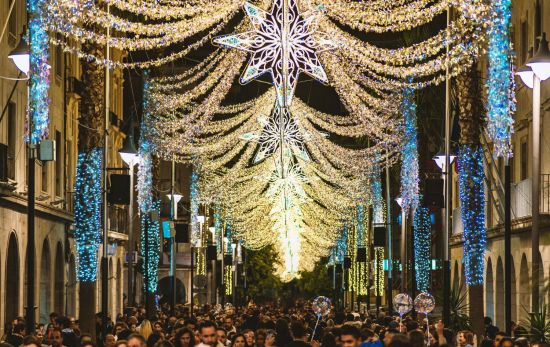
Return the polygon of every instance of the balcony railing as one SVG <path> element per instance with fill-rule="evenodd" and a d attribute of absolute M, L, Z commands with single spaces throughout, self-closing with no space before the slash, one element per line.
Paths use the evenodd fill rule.
<path fill-rule="evenodd" d="M 511 200 L 512 220 L 515 220 L 532 216 L 532 206 L 531 202 L 532 190 L 532 178 L 527 179 L 511 185 Z M 550 174 L 541 174 L 540 191 L 540 201 L 539 210 L 541 214 L 550 214 Z M 456 207 L 453 211 L 453 220 L 452 222 L 453 228 L 452 235 L 458 235 L 463 233 L 463 226 L 461 218 L 461 211 L 459 207 Z M 488 208 L 496 208 L 493 206 L 488 206 Z"/>

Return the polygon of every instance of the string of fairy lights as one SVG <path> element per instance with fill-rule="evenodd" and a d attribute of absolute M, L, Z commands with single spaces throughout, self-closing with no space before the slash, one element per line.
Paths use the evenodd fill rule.
<path fill-rule="evenodd" d="M 49 45 L 57 45 L 86 61 L 115 68 L 154 68 L 180 59 L 213 42 L 220 47 L 187 71 L 166 76 L 159 71 L 147 80 L 147 138 L 139 144 L 143 159 L 138 176 L 138 196 L 141 214 L 159 208 L 146 194 L 151 192 L 152 155 L 193 164 L 191 203 L 192 242 L 198 247 L 202 236 L 196 219 L 200 204 L 216 203 L 216 235 L 221 236 L 221 221 L 231 220 L 233 235 L 251 250 L 273 245 L 280 256 L 279 275 L 287 281 L 312 268 L 317 260 L 338 247 L 345 225 L 353 225 L 354 243 L 364 246 L 369 240 L 356 206 L 373 207 L 373 223 L 385 223 L 385 203 L 382 194 L 380 167 L 403 159 L 404 174 L 401 195 L 412 210 L 418 205 L 418 166 L 414 104 L 411 98 L 415 90 L 443 82 L 449 76 L 458 76 L 476 60 L 488 40 L 488 133 L 498 155 L 509 155 L 514 105 L 510 38 L 510 1 L 502 0 L 487 2 L 480 0 L 378 0 L 370 2 L 303 0 L 263 0 L 244 4 L 245 18 L 238 17 L 244 3 L 240 0 L 186 1 L 112 0 L 108 3 L 117 11 L 106 11 L 104 5 L 90 0 L 38 0 L 29 2 L 31 55 L 30 112 L 32 118 L 31 143 L 47 136 L 49 71 L 47 63 Z M 100 179 L 99 151 L 79 154 L 76 188 L 75 218 L 80 280 L 94 280 L 97 260 L 92 254 L 99 243 L 99 194 L 93 194 Z M 451 7 L 456 14 L 452 23 L 434 35 L 409 46 L 387 49 L 359 38 L 345 28 L 367 33 L 403 32 L 430 22 Z M 345 110 L 345 115 L 326 114 L 293 95 L 301 72 L 334 88 Z M 273 87 L 252 100 L 231 104 L 226 98 L 240 73 L 243 84 L 265 73 L 272 75 Z M 88 42 L 126 52 L 145 52 L 146 60 L 110 60 L 86 50 Z M 483 240 L 478 214 L 475 223 L 465 223 L 465 238 L 477 234 L 467 244 L 478 261 Z M 465 150 L 461 155 L 465 171 L 479 160 L 479 154 Z M 368 146 L 349 148 L 336 139 L 343 137 L 351 141 L 368 138 Z M 143 219 L 142 239 L 152 239 L 156 226 Z M 474 259 L 466 262 L 467 275 L 476 279 L 481 272 Z M 464 219 L 479 208 L 479 200 L 472 209 L 462 203 Z M 235 34 L 219 36 L 232 23 Z M 374 258 L 383 259 L 383 250 L 375 249 Z M 287 28 L 274 36 L 273 28 Z M 378 261 L 373 273 L 381 272 Z M 157 277 L 153 266 L 150 278 Z M 288 19 L 278 13 L 291 13 Z M 47 30 L 61 35 L 48 35 Z M 113 35 L 105 34 L 108 27 Z"/>

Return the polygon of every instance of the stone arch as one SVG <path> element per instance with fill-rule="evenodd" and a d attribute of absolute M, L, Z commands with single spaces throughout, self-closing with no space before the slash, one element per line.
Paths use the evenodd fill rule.
<path fill-rule="evenodd" d="M 51 302 L 51 281 L 52 277 L 51 272 L 51 261 L 50 248 L 48 238 L 46 238 L 43 243 L 40 262 L 39 306 L 39 322 L 45 324 L 49 322 L 49 315 L 52 309 Z"/>
<path fill-rule="evenodd" d="M 55 260 L 55 266 L 54 289 L 54 311 L 59 314 L 65 313 L 64 290 L 65 292 L 65 265 L 63 249 L 62 243 L 58 242 L 56 247 Z"/>
<path fill-rule="evenodd" d="M 523 252 L 520 265 L 520 276 L 518 285 L 519 303 L 520 304 L 519 311 L 519 320 L 526 319 L 527 317 L 527 313 L 530 309 L 530 299 L 531 295 L 530 290 L 530 273 L 526 255 Z"/>
<path fill-rule="evenodd" d="M 12 232 L 9 237 L 7 254 L 6 258 L 5 295 L 5 316 L 4 321 L 7 322 L 12 320 L 19 315 L 19 306 L 21 298 L 21 292 L 19 288 L 21 270 L 20 267 L 20 262 L 17 238 L 15 232 Z"/>
<path fill-rule="evenodd" d="M 500 330 L 505 330 L 505 310 L 504 301 L 505 297 L 504 288 L 505 283 L 504 280 L 504 276 L 503 263 L 500 255 L 497 260 L 495 279 L 495 325 L 502 329 Z"/>
<path fill-rule="evenodd" d="M 494 289 L 493 276 L 492 261 L 490 257 L 487 260 L 486 266 L 485 289 L 485 315 L 492 318 L 494 322 L 495 317 L 494 312 Z"/>
<path fill-rule="evenodd" d="M 67 315 L 72 316 L 76 316 L 76 295 L 77 287 L 76 268 L 76 264 L 74 254 L 71 254 L 69 258 L 67 282 L 67 303 L 66 305 Z"/>

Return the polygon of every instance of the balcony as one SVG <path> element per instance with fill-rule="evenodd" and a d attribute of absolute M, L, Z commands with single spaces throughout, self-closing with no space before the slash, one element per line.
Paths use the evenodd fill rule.
<path fill-rule="evenodd" d="M 511 198 L 512 224 L 514 229 L 529 228 L 531 223 L 530 218 L 532 214 L 531 195 L 532 197 L 532 178 L 527 179 L 511 185 Z M 539 210 L 541 214 L 550 216 L 550 174 L 541 174 L 540 191 L 540 203 Z M 463 234 L 463 226 L 461 218 L 461 212 L 459 206 L 453 210 L 452 231 L 452 236 Z M 501 229 L 503 226 L 502 222 L 495 227 L 495 230 Z"/>

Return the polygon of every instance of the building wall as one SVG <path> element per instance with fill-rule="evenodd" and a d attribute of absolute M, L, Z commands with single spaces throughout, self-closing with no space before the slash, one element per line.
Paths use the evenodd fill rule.
<path fill-rule="evenodd" d="M 532 91 L 523 85 L 520 79 L 516 78 L 517 111 L 515 115 L 515 131 L 512 141 L 514 156 L 510 163 L 512 172 L 512 274 L 512 320 L 517 322 L 527 318 L 527 313 L 530 309 L 531 291 L 530 286 L 532 263 L 531 258 L 531 182 L 532 174 L 531 165 L 532 145 Z M 486 314 L 492 317 L 498 327 L 504 330 L 504 257 L 503 222 L 496 210 L 501 202 L 498 198 L 493 202 L 487 199 L 487 218 L 488 242 L 485 257 L 484 309 Z M 550 4 L 539 2 L 540 15 L 535 15 L 536 3 L 524 0 L 513 2 L 512 29 L 512 37 L 517 57 L 516 65 L 520 66 L 525 63 L 525 52 L 533 46 L 535 36 L 539 36 L 541 31 L 550 35 Z M 549 279 L 550 275 L 550 208 L 541 205 L 540 251 L 542 263 L 540 275 L 541 280 L 540 297 L 550 305 Z M 541 174 L 550 174 L 550 124 L 548 120 L 550 115 L 550 80 L 541 84 Z M 453 226 L 453 238 L 451 246 L 451 270 L 453 284 L 464 280 L 462 265 L 462 224 L 455 219 Z M 504 162 L 495 161 L 494 165 L 486 165 L 487 175 L 492 174 L 495 178 L 500 174 L 502 181 L 504 176 Z M 546 200 L 550 193 L 550 187 L 542 181 L 541 186 L 541 194 Z M 460 218 L 458 198 L 453 198 L 454 218 Z M 487 194 L 501 188 L 487 186 Z M 458 191 L 458 186 L 455 179 L 455 195 Z M 543 19 L 536 25 L 535 17 Z"/>
<path fill-rule="evenodd" d="M 50 115 L 49 138 L 57 141 L 57 158 L 55 162 L 42 163 L 38 161 L 36 167 L 36 191 L 35 286 L 36 317 L 38 322 L 47 323 L 50 311 L 78 317 L 79 312 L 75 244 L 72 234 L 74 185 L 76 172 L 79 110 L 80 95 L 68 92 L 67 77 L 80 78 L 81 68 L 78 58 L 65 53 L 54 45 L 50 49 Z M 0 23 L 8 22 L 6 34 L 0 41 L 0 105 L 2 110 L 10 100 L 15 104 L 13 118 L 7 111 L 0 121 L 0 143 L 7 145 L 12 149 L 14 166 L 13 175 L 9 181 L 17 186 L 10 196 L 0 196 L 0 330 L 17 315 L 23 315 L 26 304 L 27 215 L 27 189 L 26 185 L 27 155 L 25 141 L 25 126 L 27 98 L 26 81 L 19 81 L 12 98 L 8 100 L 16 81 L 9 78 L 16 78 L 19 72 L 7 55 L 17 44 L 26 21 L 25 0 L 16 0 L 14 11 L 8 19 L 10 0 L 1 0 L 0 5 Z M 123 265 L 127 230 L 111 239 L 112 251 L 109 257 L 109 310 L 113 317 L 122 312 Z M 111 110 L 119 119 L 123 119 L 122 89 L 123 79 L 121 70 L 111 72 Z M 116 125 L 111 130 L 109 167 L 124 167 L 117 152 L 121 146 L 124 135 Z M 114 57 L 121 58 L 120 53 L 114 52 Z M 100 280 L 97 284 L 99 298 Z M 101 305 L 98 299 L 97 312 Z"/>

